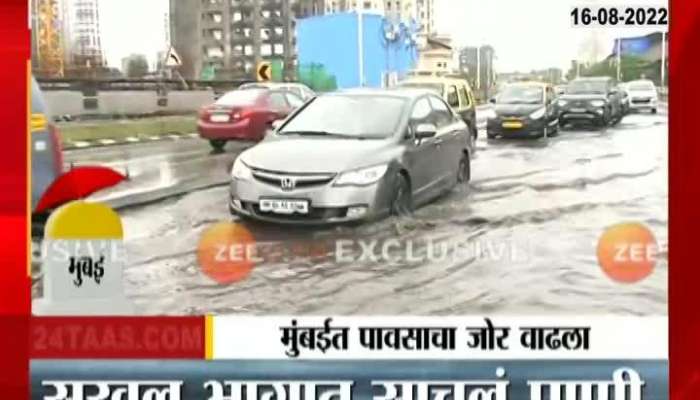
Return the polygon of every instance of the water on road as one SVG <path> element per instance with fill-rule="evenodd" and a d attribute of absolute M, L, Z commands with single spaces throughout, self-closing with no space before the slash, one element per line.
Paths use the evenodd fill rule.
<path fill-rule="evenodd" d="M 509 314 L 599 314 L 666 315 L 668 266 L 666 252 L 668 216 L 667 148 L 668 128 L 666 115 L 629 115 L 617 126 L 601 131 L 572 128 L 549 140 L 486 140 L 482 131 L 469 187 L 459 187 L 436 201 L 417 210 L 412 218 L 390 218 L 357 226 L 339 226 L 323 228 L 298 228 L 245 224 L 266 252 L 246 280 L 222 286 L 202 273 L 196 258 L 196 246 L 203 230 L 219 221 L 229 221 L 226 187 L 195 191 L 184 196 L 122 211 L 129 261 L 125 273 L 125 290 L 141 314 L 199 314 L 204 313 L 386 315 Z M 651 229 L 662 249 L 655 271 L 639 284 L 620 284 L 608 278 L 597 264 L 596 242 L 606 227 L 622 222 L 641 222 Z M 236 152 L 213 156 L 206 147 L 198 145 L 179 155 L 189 175 L 225 174 Z M 209 165 L 203 169 L 196 161 Z"/>

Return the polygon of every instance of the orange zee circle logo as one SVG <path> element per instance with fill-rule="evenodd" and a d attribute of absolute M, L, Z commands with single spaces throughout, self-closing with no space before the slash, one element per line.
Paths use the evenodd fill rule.
<path fill-rule="evenodd" d="M 222 222 L 207 228 L 203 233 L 198 244 L 197 253 L 198 262 L 204 273 L 211 278 L 221 284 L 227 284 L 237 282 L 246 278 L 255 266 L 256 256 L 255 238 L 243 225 L 230 222 Z"/>
<path fill-rule="evenodd" d="M 599 239 L 597 250 L 597 256 L 600 266 L 606 275 L 617 282 L 626 283 L 633 283 L 643 280 L 651 274 L 656 264 L 658 252 L 658 244 L 652 232 L 645 226 L 639 223 L 621 223 L 608 228 Z"/>

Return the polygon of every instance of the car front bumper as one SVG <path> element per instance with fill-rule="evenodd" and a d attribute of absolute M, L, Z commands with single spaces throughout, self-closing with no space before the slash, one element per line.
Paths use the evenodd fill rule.
<path fill-rule="evenodd" d="M 545 122 L 544 118 L 534 120 L 529 118 L 512 119 L 496 117 L 487 120 L 487 134 L 491 136 L 514 137 L 532 137 L 544 135 Z"/>
<path fill-rule="evenodd" d="M 560 114 L 560 119 L 563 123 L 570 122 L 580 122 L 591 121 L 589 122 L 601 121 L 605 116 L 605 111 L 603 107 L 598 107 L 588 106 L 581 108 L 565 108 L 561 109 Z"/>
<path fill-rule="evenodd" d="M 290 191 L 286 191 L 274 185 L 258 181 L 254 178 L 247 180 L 233 179 L 230 185 L 229 204 L 229 209 L 233 214 L 273 223 L 302 225 L 309 224 L 327 224 L 362 221 L 388 214 L 391 195 L 386 177 L 374 184 L 363 186 L 333 186 L 332 183 L 305 188 L 298 188 Z M 263 212 L 260 208 L 260 200 L 265 198 L 272 199 L 295 200 L 308 200 L 308 213 L 281 214 L 270 212 Z"/>
<path fill-rule="evenodd" d="M 639 110 L 652 109 L 657 108 L 658 104 L 658 100 L 654 99 L 631 99 L 630 104 L 630 110 Z"/>

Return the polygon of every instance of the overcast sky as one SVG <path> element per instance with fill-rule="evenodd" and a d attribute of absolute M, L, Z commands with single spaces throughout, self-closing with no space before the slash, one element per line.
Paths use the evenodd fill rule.
<path fill-rule="evenodd" d="M 121 68 L 121 60 L 133 53 L 146 55 L 152 65 L 156 62 L 156 52 L 165 49 L 165 16 L 169 8 L 169 0 L 100 0 L 100 18 L 103 50 L 110 66 Z"/>
<path fill-rule="evenodd" d="M 652 29 L 601 28 L 597 29 L 572 27 L 569 14 L 572 7 L 593 3 L 627 5 L 630 1 L 618 0 L 436 0 L 436 28 L 438 32 L 451 34 L 456 48 L 467 45 L 490 44 L 496 49 L 496 66 L 499 71 L 523 71 L 551 67 L 568 68 L 572 59 L 579 57 L 589 57 L 597 51 L 601 57 L 609 54 L 616 36 L 632 36 L 649 33 Z M 100 0 L 101 24 L 104 51 L 110 66 L 121 67 L 121 59 L 133 53 L 145 54 L 151 63 L 155 63 L 156 53 L 165 47 L 165 14 L 168 10 L 169 0 Z M 668 4 L 663 0 L 635 0 L 633 4 Z"/>
<path fill-rule="evenodd" d="M 436 0 L 436 23 L 438 32 L 450 34 L 456 47 L 467 45 L 489 44 L 493 46 L 497 55 L 496 66 L 499 71 L 517 71 L 526 72 L 531 70 L 552 67 L 568 68 L 572 59 L 591 57 L 597 48 L 599 57 L 607 56 L 611 52 L 616 37 L 628 37 L 650 33 L 657 29 L 639 28 L 593 28 L 573 27 L 570 17 L 570 13 L 573 7 L 593 4 L 626 6 L 650 4 L 657 5 L 668 5 L 666 0 L 604 0 L 600 1 L 592 0 Z"/>

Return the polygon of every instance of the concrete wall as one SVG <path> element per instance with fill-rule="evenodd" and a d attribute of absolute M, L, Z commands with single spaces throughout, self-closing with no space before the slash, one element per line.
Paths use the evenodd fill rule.
<path fill-rule="evenodd" d="M 82 92 L 74 91 L 44 91 L 44 97 L 51 114 L 55 116 L 69 115 L 75 117 L 90 115 L 145 115 L 157 113 L 192 113 L 197 111 L 203 106 L 213 103 L 215 100 L 213 91 L 204 90 L 200 91 L 172 91 L 167 93 L 167 106 L 158 106 L 158 94 L 154 91 L 105 91 L 97 93 L 97 109 L 84 109 L 84 98 Z"/>
<path fill-rule="evenodd" d="M 156 92 L 142 91 L 113 91 L 108 92 L 102 92 L 98 93 L 98 98 L 99 110 L 97 113 L 101 115 L 120 114 L 128 115 L 149 114 L 156 113 L 159 109 L 157 102 L 157 96 Z"/>
<path fill-rule="evenodd" d="M 83 93 L 76 91 L 44 91 L 43 95 L 49 111 L 53 115 L 81 115 L 84 113 L 83 106 Z"/>
<path fill-rule="evenodd" d="M 188 91 L 184 92 L 170 92 L 168 95 L 168 104 L 167 109 L 171 112 L 187 112 L 198 111 L 203 106 L 213 103 L 215 100 L 213 91 Z"/>

